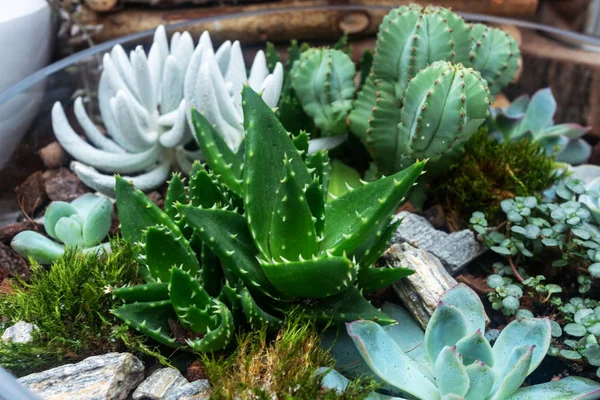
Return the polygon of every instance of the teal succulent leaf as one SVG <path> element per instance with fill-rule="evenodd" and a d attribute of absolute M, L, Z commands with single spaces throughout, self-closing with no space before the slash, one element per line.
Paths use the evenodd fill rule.
<path fill-rule="evenodd" d="M 220 175 L 220 178 L 225 185 L 236 194 L 241 195 L 242 191 L 241 179 L 242 167 L 242 163 L 236 154 L 231 150 L 222 137 L 204 116 L 194 109 L 192 111 L 192 119 L 196 134 L 197 140 L 204 156 L 208 164 L 215 173 Z"/>
<path fill-rule="evenodd" d="M 495 364 L 494 369 L 497 374 L 508 363 L 512 349 L 521 346 L 534 347 L 532 355 L 531 365 L 526 373 L 528 375 L 537 368 L 545 356 L 550 345 L 551 337 L 551 326 L 548 319 L 523 318 L 512 322 L 505 327 L 494 344 L 493 351 Z"/>
<path fill-rule="evenodd" d="M 23 231 L 16 235 L 11 242 L 12 248 L 25 258 L 31 257 L 41 264 L 46 264 L 56 260 L 64 253 L 65 248 L 78 249 L 84 251 L 98 254 L 110 249 L 110 243 L 100 244 L 106 237 L 112 224 L 113 206 L 109 199 L 88 193 L 81 196 L 69 203 L 59 201 L 51 202 L 46 210 L 44 218 L 44 227 L 49 236 L 60 243 L 57 243 L 33 231 Z"/>
<path fill-rule="evenodd" d="M 485 310 L 478 295 L 468 287 L 464 285 L 456 285 L 444 293 L 443 298 L 444 303 L 451 305 L 459 309 L 463 314 L 467 322 L 467 332 L 475 333 L 476 331 L 485 332 Z"/>
<path fill-rule="evenodd" d="M 496 369 L 496 381 L 491 393 L 492 393 L 491 400 L 501 400 L 506 398 L 517 390 L 522 384 L 527 376 L 531 365 L 534 346 L 521 345 L 513 348 L 509 357 L 504 365 L 503 369 Z M 501 360 L 498 360 L 498 365 L 500 365 Z"/>
<path fill-rule="evenodd" d="M 126 304 L 112 311 L 113 314 L 123 321 L 129 326 L 135 329 L 161 344 L 171 347 L 178 347 L 177 341 L 170 336 L 171 329 L 168 323 L 169 319 L 176 320 L 177 318 L 172 306 L 170 300 L 160 300 L 162 301 L 142 302 L 138 302 L 130 304 Z"/>
<path fill-rule="evenodd" d="M 370 321 L 356 321 L 346 325 L 348 332 L 364 360 L 374 373 L 385 382 L 413 396 L 423 399 L 440 399 L 439 389 L 423 375 L 416 363 L 405 354 L 384 330 L 381 326 Z"/>
<path fill-rule="evenodd" d="M 433 364 L 442 350 L 448 346 L 453 347 L 462 338 L 467 335 L 468 323 L 463 313 L 455 306 L 440 301 L 438 306 L 432 316 L 425 332 L 424 344 L 429 360 Z"/>
<path fill-rule="evenodd" d="M 469 388 L 467 392 L 464 396 L 466 400 L 476 400 L 485 399 L 490 392 L 494 384 L 495 378 L 493 370 L 483 362 L 478 361 L 466 366 L 466 370 L 469 377 Z"/>
<path fill-rule="evenodd" d="M 577 377 L 568 377 L 562 379 L 545 383 L 522 388 L 506 399 L 509 400 L 537 400 L 541 399 L 548 400 L 560 400 L 564 399 L 581 400 L 592 400 L 600 397 L 600 384 L 594 381 L 585 378 Z"/>
<path fill-rule="evenodd" d="M 474 333 L 459 340 L 456 345 L 457 350 L 462 356 L 465 365 L 470 365 L 477 361 L 481 361 L 490 367 L 494 367 L 494 360 L 491 346 L 480 330 L 479 330 Z"/>
<path fill-rule="evenodd" d="M 65 246 L 51 240 L 37 232 L 31 231 L 23 231 L 16 235 L 11 242 L 11 247 L 21 255 L 27 257 L 31 257 L 42 264 L 48 264 L 56 260 L 64 254 Z"/>
<path fill-rule="evenodd" d="M 469 334 L 469 325 L 463 311 L 472 312 L 479 308 L 468 305 L 477 299 L 477 295 L 464 285 L 460 284 L 457 288 L 444 294 L 428 325 L 424 335 L 417 323 L 401 307 L 385 304 L 382 310 L 398 320 L 398 325 L 384 327 L 365 321 L 357 321 L 347 325 L 347 330 L 361 356 L 374 374 L 402 392 L 422 400 L 446 398 L 460 398 L 468 400 L 508 400 L 525 389 L 518 389 L 527 377 L 537 366 L 548 350 L 551 338 L 550 325 L 547 319 L 524 318 L 515 320 L 505 327 L 492 349 L 480 329 Z M 333 354 L 342 354 L 345 363 L 353 363 L 353 352 L 341 352 L 339 348 Z M 586 398 L 586 385 L 574 385 L 581 393 L 581 398 Z M 482 316 L 471 321 L 484 320 L 483 308 L 480 303 Z M 420 391 L 431 387 L 435 388 L 426 393 Z M 405 371 L 405 375 L 397 373 L 397 368 Z M 563 388 L 556 391 L 557 398 L 573 398 L 557 396 Z M 449 305 L 447 301 L 452 301 L 460 306 Z M 418 350 L 415 355 L 409 354 L 414 350 Z M 579 320 L 586 317 L 579 314 Z M 435 373 L 435 380 L 430 374 Z"/>
<path fill-rule="evenodd" d="M 434 368 L 435 374 L 437 378 L 437 386 L 442 396 L 452 394 L 461 397 L 465 395 L 469 388 L 469 376 L 463 363 L 461 354 L 457 352 L 457 348 L 446 346 L 440 353 L 435 363 Z"/>
<path fill-rule="evenodd" d="M 261 262 L 261 268 L 271 283 L 281 292 L 289 296 L 301 298 L 322 298 L 337 294 L 349 288 L 356 279 L 357 271 L 357 266 L 344 256 L 322 256 L 305 260 L 277 262 Z"/>

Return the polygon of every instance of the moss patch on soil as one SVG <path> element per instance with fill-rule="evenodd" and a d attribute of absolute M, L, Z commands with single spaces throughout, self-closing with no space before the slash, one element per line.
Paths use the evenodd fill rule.
<path fill-rule="evenodd" d="M 430 200 L 435 204 L 441 204 L 452 227 L 458 229 L 466 226 L 473 211 L 483 211 L 492 224 L 501 216 L 500 203 L 503 199 L 524 196 L 534 195 L 551 186 L 557 178 L 556 173 L 556 164 L 538 144 L 526 139 L 516 142 L 499 143 L 489 136 L 486 128 L 479 130 L 465 145 L 463 155 L 449 167 L 448 171 L 430 183 Z"/>
<path fill-rule="evenodd" d="M 58 365 L 67 361 L 75 361 L 90 355 L 109 352 L 123 346 L 121 340 L 115 340 L 113 329 L 120 323 L 109 311 L 113 306 L 112 297 L 104 293 L 104 287 L 122 286 L 139 280 L 134 250 L 131 246 L 118 239 L 111 240 L 112 252 L 98 257 L 77 252 L 70 252 L 49 267 L 44 267 L 33 263 L 31 280 L 27 281 L 12 281 L 12 291 L 0 298 L 0 331 L 20 320 L 38 325 L 40 332 L 39 339 L 30 344 L 20 345 L 8 345 L 0 344 L 0 365 L 19 375 L 33 372 Z"/>
<path fill-rule="evenodd" d="M 352 381 L 344 394 L 338 394 L 334 391 L 321 389 L 321 376 L 315 375 L 315 370 L 320 367 L 333 367 L 334 361 L 328 351 L 320 347 L 319 330 L 311 323 L 295 315 L 286 319 L 285 325 L 271 341 L 266 330 L 240 334 L 237 338 L 237 348 L 230 356 L 204 355 L 202 359 L 209 379 L 214 389 L 211 399 L 221 400 L 238 398 L 242 400 L 257 399 L 313 399 L 317 400 L 342 399 L 364 399 L 375 386 L 371 381 Z"/>

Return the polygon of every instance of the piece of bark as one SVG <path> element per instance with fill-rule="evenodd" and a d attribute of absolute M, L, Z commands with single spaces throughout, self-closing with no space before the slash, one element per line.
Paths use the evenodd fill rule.
<path fill-rule="evenodd" d="M 392 245 L 383 255 L 385 262 L 392 267 L 402 267 L 412 269 L 415 273 L 397 282 L 393 286 L 396 293 L 402 301 L 404 305 L 422 328 L 426 329 L 428 321 L 438 305 L 441 296 L 449 289 L 456 285 L 457 281 L 449 275 L 440 261 L 429 252 L 415 248 L 406 243 Z M 486 324 L 490 321 L 486 315 Z"/>
<path fill-rule="evenodd" d="M 31 175 L 20 185 L 15 188 L 15 192 L 17 196 L 17 200 L 23 212 L 28 216 L 33 217 L 36 211 L 37 211 L 43 207 L 48 199 L 44 186 L 44 181 L 42 171 L 37 171 Z"/>
<path fill-rule="evenodd" d="M 44 187 L 49 199 L 52 201 L 61 201 L 70 202 L 84 194 L 90 192 L 86 185 L 74 174 L 66 168 L 63 167 L 56 170 L 49 170 L 43 173 L 44 183 Z"/>
<path fill-rule="evenodd" d="M 29 221 L 25 221 L 19 222 L 4 226 L 0 228 L 0 243 L 5 243 L 3 244 L 9 245 L 13 238 L 19 233 L 28 230 L 40 231 L 42 225 L 37 223 L 34 221 Z"/>
<path fill-rule="evenodd" d="M 294 6 L 299 7 L 322 6 L 324 2 L 317 0 L 287 0 L 282 2 L 236 5 L 227 4 L 217 7 L 196 7 L 165 9 L 158 9 L 125 7 L 121 10 L 111 13 L 96 13 L 85 7 L 82 16 L 82 24 L 103 25 L 103 29 L 93 37 L 95 41 L 102 42 L 126 35 L 153 29 L 162 24 L 167 25 L 184 22 L 189 20 L 230 14 L 291 7 L 285 11 L 266 15 L 243 16 L 207 23 L 198 23 L 185 27 L 194 37 L 198 37 L 204 30 L 209 30 L 212 38 L 216 42 L 235 39 L 245 43 L 263 43 L 267 40 L 272 41 L 288 41 L 292 39 L 310 40 L 314 39 L 329 40 L 340 35 L 345 29 L 356 35 L 376 33 L 383 17 L 387 14 L 387 10 L 338 10 L 334 11 L 314 10 L 293 10 Z M 428 0 L 420 3 L 450 7 L 456 11 L 513 16 L 535 14 L 539 0 Z M 359 0 L 351 2 L 353 6 L 368 5 L 396 7 L 415 2 L 411 0 L 392 1 L 388 0 Z"/>

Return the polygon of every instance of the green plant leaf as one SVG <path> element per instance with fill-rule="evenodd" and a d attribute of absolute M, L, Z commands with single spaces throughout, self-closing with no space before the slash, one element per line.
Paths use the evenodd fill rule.
<path fill-rule="evenodd" d="M 211 299 L 204 289 L 200 285 L 190 274 L 179 268 L 172 268 L 169 286 L 169 293 L 172 305 L 178 317 L 178 319 L 184 328 L 189 329 L 195 333 L 204 334 L 211 330 L 215 329 L 217 325 L 217 320 L 215 316 L 211 315 L 209 308 L 211 304 Z"/>
<path fill-rule="evenodd" d="M 188 223 L 221 261 L 223 268 L 229 271 L 235 276 L 243 281 L 251 290 L 260 292 L 271 297 L 279 297 L 275 289 L 261 271 L 257 258 L 258 252 L 253 242 L 245 220 L 241 215 L 230 211 L 218 209 L 199 209 L 191 206 L 180 205 L 176 207 Z"/>
<path fill-rule="evenodd" d="M 248 86 L 244 86 L 242 90 L 242 105 L 244 112 L 244 125 L 246 133 L 245 164 L 243 174 L 243 188 L 246 217 L 255 242 L 261 254 L 266 258 L 270 258 L 269 239 L 273 216 L 277 205 L 277 199 L 276 192 L 280 185 L 281 173 L 281 163 L 286 156 L 290 161 L 291 170 L 295 173 L 298 184 L 302 188 L 311 183 L 312 179 L 302 158 L 286 131 L 273 112 L 264 102 L 259 95 Z"/>
<path fill-rule="evenodd" d="M 178 267 L 195 275 L 200 268 L 197 257 L 184 237 L 178 237 L 165 226 L 154 226 L 147 229 L 143 243 L 143 248 L 145 255 L 144 261 L 152 277 L 159 282 L 168 282 L 171 278 L 171 267 Z"/>
<path fill-rule="evenodd" d="M 525 375 L 528 375 L 534 371 L 544 358 L 550 345 L 551 337 L 551 326 L 548 319 L 532 318 L 524 318 L 519 320 L 515 320 L 509 324 L 504 328 L 493 346 L 494 362 L 494 370 L 497 374 L 501 372 L 500 369 L 505 366 L 513 349 L 517 347 L 526 345 L 528 347 L 535 346 L 529 368 Z"/>
<path fill-rule="evenodd" d="M 269 280 L 279 291 L 289 296 L 304 298 L 322 298 L 337 294 L 345 290 L 352 285 L 356 277 L 357 267 L 346 257 L 335 257 L 324 256 L 317 258 L 313 258 L 306 260 L 286 262 L 261 262 L 262 269 Z"/>
<path fill-rule="evenodd" d="M 113 289 L 111 294 L 115 297 L 122 300 L 127 303 L 140 302 L 147 302 L 165 300 L 169 300 L 168 282 L 154 282 L 145 284 L 132 286 L 127 286 Z"/>
<path fill-rule="evenodd" d="M 437 388 L 426 376 L 422 374 L 414 361 L 409 358 L 389 335 L 376 323 L 369 321 L 355 321 L 347 325 L 347 331 L 365 361 L 374 373 L 385 382 L 413 396 L 423 399 L 437 399 L 441 397 Z"/>
<path fill-rule="evenodd" d="M 448 346 L 452 347 L 456 345 L 459 340 L 467 335 L 468 323 L 463 313 L 457 307 L 443 302 L 440 302 L 429 322 L 426 329 L 424 343 L 427 354 L 431 364 L 435 364 L 436 359 L 444 347 Z"/>
<path fill-rule="evenodd" d="M 180 346 L 175 339 L 170 336 L 171 329 L 168 322 L 170 318 L 176 321 L 177 317 L 169 299 L 160 301 L 126 304 L 112 311 L 111 312 L 128 325 L 143 334 L 160 343 L 170 347 L 176 347 Z"/>
<path fill-rule="evenodd" d="M 581 400 L 590 400 L 597 399 L 600 395 L 600 384 L 594 381 L 585 378 L 577 377 L 568 377 L 562 379 L 545 383 L 522 388 L 510 396 L 507 400 L 560 400 L 564 399 Z"/>
<path fill-rule="evenodd" d="M 323 249 L 329 249 L 334 255 L 340 255 L 344 252 L 350 253 L 369 240 L 374 241 L 373 236 L 389 221 L 389 217 L 398 207 L 421 173 L 425 164 L 424 162 L 418 162 L 408 168 L 393 175 L 362 186 L 333 201 L 327 203 L 325 211 L 325 227 L 324 234 L 325 238 L 321 245 Z"/>
<path fill-rule="evenodd" d="M 269 239 L 269 245 L 272 262 L 276 262 L 288 260 L 293 261 L 312 258 L 317 255 L 319 246 L 311 212 L 304 191 L 299 185 L 288 159 L 285 157 L 283 169 L 284 173 L 276 195 L 278 201 L 272 220 L 272 224 Z"/>
<path fill-rule="evenodd" d="M 242 162 L 238 157 L 228 146 L 220 135 L 205 117 L 193 108 L 192 113 L 192 118 L 197 140 L 204 156 L 211 169 L 220 176 L 221 181 L 235 193 L 241 196 L 242 190 L 242 185 L 240 180 L 242 175 Z"/>
<path fill-rule="evenodd" d="M 458 396 L 464 396 L 469 388 L 469 377 L 461 358 L 455 347 L 446 346 L 441 351 L 435 363 L 434 367 L 438 390 L 442 396 L 450 394 L 454 394 Z"/>

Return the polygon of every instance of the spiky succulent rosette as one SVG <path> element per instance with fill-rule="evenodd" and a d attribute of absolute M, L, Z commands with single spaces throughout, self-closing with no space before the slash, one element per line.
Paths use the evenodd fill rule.
<path fill-rule="evenodd" d="M 303 307 L 305 316 L 338 323 L 364 319 L 386 324 L 393 322 L 366 300 L 361 293 L 380 289 L 413 272 L 402 268 L 377 268 L 373 266 L 398 225 L 390 223 L 397 208 L 422 172 L 425 163 L 420 162 L 387 178 L 355 188 L 337 199 L 326 203 L 329 161 L 324 151 L 307 157 L 308 140 L 306 134 L 291 138 L 268 105 L 249 86 L 242 89 L 242 105 L 244 113 L 245 145 L 243 154 L 234 153 L 204 116 L 194 110 L 193 118 L 197 136 L 211 172 L 196 163 L 187 188 L 178 174 L 170 181 L 164 211 L 152 204 L 148 198 L 121 178 L 117 179 L 117 206 L 124 238 L 140 243 L 142 250 L 142 273 L 147 283 L 137 287 L 114 289 L 114 295 L 128 302 L 113 312 L 132 327 L 167 345 L 184 345 L 173 338 L 173 323 L 184 331 L 185 345 L 195 351 L 220 350 L 230 342 L 235 327 L 242 325 L 278 327 L 288 311 L 296 307 Z"/>
<path fill-rule="evenodd" d="M 411 5 L 398 7 L 387 15 L 380 26 L 371 71 L 356 99 L 349 117 L 350 130 L 362 139 L 370 152 L 381 174 L 391 174 L 410 164 L 417 157 L 438 161 L 448 154 L 456 154 L 487 116 L 491 96 L 488 84 L 495 94 L 512 80 L 518 68 L 519 53 L 516 41 L 500 30 L 478 25 L 470 26 L 458 15 L 441 7 Z"/>

